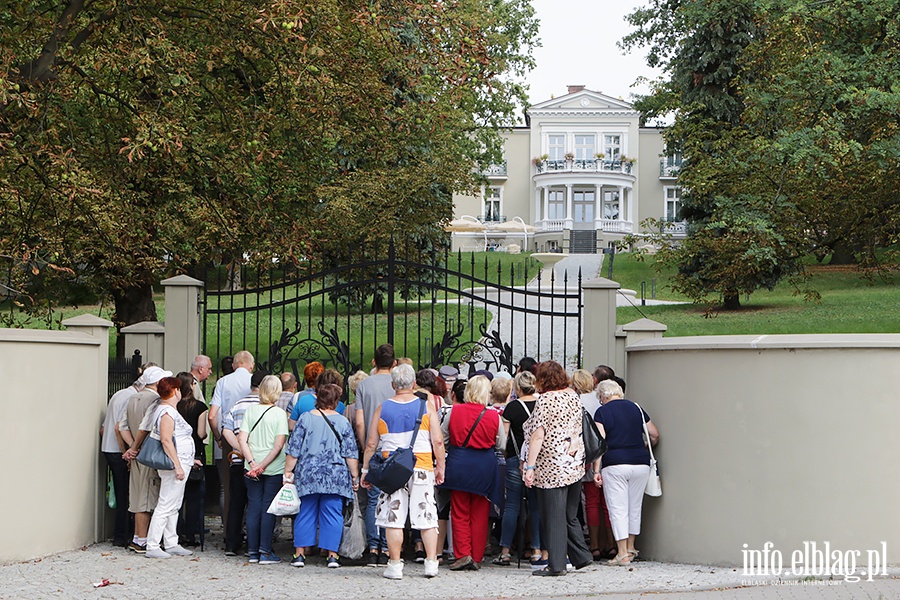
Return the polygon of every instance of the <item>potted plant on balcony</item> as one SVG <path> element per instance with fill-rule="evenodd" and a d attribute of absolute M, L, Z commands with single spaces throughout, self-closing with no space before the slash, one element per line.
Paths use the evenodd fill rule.
<path fill-rule="evenodd" d="M 573 152 L 566 152 L 564 155 L 565 161 L 570 162 L 574 160 L 575 156 Z"/>
<path fill-rule="evenodd" d="M 543 155 L 535 157 L 532 158 L 532 162 L 534 166 L 540 168 L 541 165 L 548 159 L 549 159 L 549 155 L 547 154 L 543 154 Z"/>
<path fill-rule="evenodd" d="M 602 160 L 605 158 L 605 154 L 601 152 L 597 153 L 595 153 L 594 158 L 598 160 Z"/>
<path fill-rule="evenodd" d="M 624 156 L 623 155 L 620 159 L 623 164 L 631 165 L 635 164 L 637 159 Z"/>

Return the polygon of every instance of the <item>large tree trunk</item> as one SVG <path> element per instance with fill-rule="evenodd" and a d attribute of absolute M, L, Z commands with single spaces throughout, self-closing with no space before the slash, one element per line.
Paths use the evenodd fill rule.
<path fill-rule="evenodd" d="M 850 265 L 857 264 L 856 256 L 852 248 L 843 241 L 839 239 L 832 247 L 832 254 L 829 263 L 831 265 Z"/>
<path fill-rule="evenodd" d="M 114 319 L 117 330 L 120 334 L 122 327 L 142 322 L 158 320 L 155 303 L 153 299 L 152 288 L 151 284 L 137 284 L 124 289 L 115 289 L 112 293 L 115 305 L 115 314 Z M 121 357 L 126 354 L 124 335 L 117 335 L 116 356 Z"/>
<path fill-rule="evenodd" d="M 738 292 L 733 290 L 729 290 L 724 292 L 723 297 L 723 301 L 722 310 L 737 310 L 741 308 L 741 306 Z"/>

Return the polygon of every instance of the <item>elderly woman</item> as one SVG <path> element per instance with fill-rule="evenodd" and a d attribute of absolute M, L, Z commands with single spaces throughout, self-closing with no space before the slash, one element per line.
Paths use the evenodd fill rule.
<path fill-rule="evenodd" d="M 386 579 L 402 580 L 404 566 L 401 557 L 404 524 L 409 516 L 412 528 L 420 530 L 426 553 L 424 564 L 424 575 L 431 578 L 438 575 L 437 547 L 438 521 L 435 500 L 435 486 L 443 482 L 445 462 L 444 444 L 438 417 L 431 403 L 420 399 L 415 392 L 415 372 L 410 365 L 397 365 L 390 372 L 395 394 L 375 410 L 371 421 L 374 426 L 369 429 L 365 453 L 362 485 L 368 489 L 372 486 L 365 478 L 369 462 L 379 446 L 384 458 L 400 448 L 411 446 L 416 458 L 414 472 L 405 486 L 390 494 L 380 492 L 376 513 L 376 525 L 385 529 L 389 553 L 388 565 L 383 574 Z M 419 429 L 413 441 L 416 425 Z"/>
<path fill-rule="evenodd" d="M 178 544 L 177 525 L 178 515 L 182 502 L 188 473 L 194 464 L 195 448 L 191 427 L 179 413 L 176 407 L 181 398 L 181 380 L 172 376 L 162 378 L 157 385 L 160 401 L 154 416 L 154 428 L 150 435 L 159 439 L 166 454 L 172 461 L 174 469 L 169 470 L 159 469 L 160 483 L 159 498 L 151 519 L 148 533 L 146 554 L 146 558 L 169 558 L 173 555 L 187 556 L 193 553 Z M 166 550 L 160 549 L 161 538 Z"/>
<path fill-rule="evenodd" d="M 658 431 L 647 413 L 635 403 L 624 399 L 624 393 L 620 385 L 612 380 L 605 380 L 598 385 L 597 391 L 601 404 L 594 417 L 601 434 L 607 441 L 607 452 L 593 464 L 595 481 L 598 486 L 602 485 L 617 549 L 617 556 L 607 562 L 611 565 L 627 565 L 639 554 L 634 546 L 635 538 L 640 532 L 642 502 L 650 471 L 650 456 L 644 437 L 644 423 L 649 436 L 649 443 L 655 445 L 659 437 Z"/>
<path fill-rule="evenodd" d="M 248 502 L 246 519 L 247 545 L 250 556 L 249 562 L 263 565 L 280 563 L 281 559 L 272 550 L 276 516 L 268 513 L 267 509 L 281 488 L 281 475 L 285 462 L 284 446 L 288 433 L 287 414 L 276 405 L 282 391 L 282 385 L 278 376 L 266 375 L 261 381 L 259 389 L 259 403 L 248 407 L 241 422 L 238 439 L 242 454 L 245 460 L 247 498 Z"/>
<path fill-rule="evenodd" d="M 304 568 L 306 547 L 317 546 L 328 553 L 327 564 L 329 568 L 341 567 L 338 552 L 343 532 L 343 506 L 345 501 L 350 501 L 359 484 L 358 463 L 358 448 L 353 430 L 348 420 L 336 411 L 343 390 L 337 384 L 325 384 L 317 387 L 316 409 L 300 414 L 288 444 L 283 483 L 295 483 L 302 504 L 294 525 L 294 540 L 295 552 L 290 565 Z"/>
<path fill-rule="evenodd" d="M 515 377 L 511 394 L 515 392 L 515 400 L 509 400 L 503 413 L 504 424 L 508 432 L 506 451 L 505 500 L 500 539 L 501 554 L 493 560 L 494 565 L 507 566 L 511 563 L 510 549 L 517 529 L 522 502 L 527 496 L 531 530 L 532 565 L 540 567 L 546 566 L 546 553 L 541 553 L 540 520 L 537 497 L 534 489 L 523 490 L 523 485 L 519 454 L 525 443 L 523 426 L 534 410 L 537 402 L 534 375 L 528 371 L 521 371 Z"/>
<path fill-rule="evenodd" d="M 567 556 L 577 570 L 592 564 L 592 556 L 584 541 L 581 525 L 577 517 L 581 493 L 581 481 L 584 475 L 584 445 L 582 435 L 582 409 L 579 396 L 569 385 L 569 379 L 561 365 L 553 361 L 538 363 L 536 370 L 536 386 L 541 395 L 538 403 L 524 428 L 529 440 L 526 463 L 523 467 L 523 481 L 527 487 L 536 487 L 546 547 L 548 551 L 548 567 L 533 571 L 533 575 L 546 576 L 566 575 Z"/>
<path fill-rule="evenodd" d="M 488 408 L 492 383 L 484 376 L 474 376 L 466 385 L 463 404 L 456 404 L 442 426 L 445 441 L 448 445 L 448 466 L 447 485 L 451 490 L 451 522 L 455 562 L 450 566 L 450 570 L 477 570 L 483 560 L 485 547 L 488 537 L 488 529 L 491 501 L 489 496 L 495 485 L 497 477 L 497 459 L 492 449 L 505 447 L 505 430 L 501 425 L 499 413 Z"/>

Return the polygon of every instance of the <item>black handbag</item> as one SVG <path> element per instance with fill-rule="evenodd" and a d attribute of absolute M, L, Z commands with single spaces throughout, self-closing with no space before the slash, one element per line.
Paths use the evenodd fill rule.
<path fill-rule="evenodd" d="M 582 407 L 582 418 L 583 436 L 585 451 L 585 462 L 593 462 L 605 453 L 606 449 L 606 444 L 605 439 L 601 436 L 592 416 Z"/>
<path fill-rule="evenodd" d="M 414 427 L 411 441 L 409 447 L 397 449 L 386 458 L 383 457 L 381 452 L 376 452 L 370 460 L 366 480 L 383 492 L 390 494 L 402 488 L 410 479 L 413 475 L 416 459 L 413 449 L 420 426 L 425 408 L 425 401 L 421 400 L 420 410 Z"/>

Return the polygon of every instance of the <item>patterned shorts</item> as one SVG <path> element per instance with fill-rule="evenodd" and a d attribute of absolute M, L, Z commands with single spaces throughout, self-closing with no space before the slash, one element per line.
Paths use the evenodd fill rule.
<path fill-rule="evenodd" d="M 381 493 L 376 507 L 375 520 L 376 525 L 383 528 L 404 528 L 408 514 L 410 519 L 411 527 L 418 530 L 438 528 L 437 510 L 435 498 L 434 472 L 430 470 L 415 469 L 410 481 L 403 487 L 391 494 Z"/>

